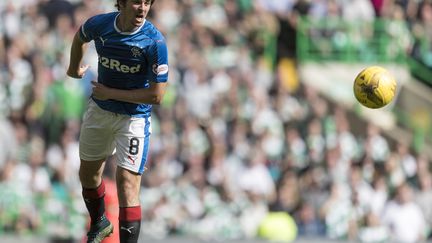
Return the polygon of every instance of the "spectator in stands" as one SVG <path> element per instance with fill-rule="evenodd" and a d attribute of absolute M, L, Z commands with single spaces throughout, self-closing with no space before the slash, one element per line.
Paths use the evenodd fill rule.
<path fill-rule="evenodd" d="M 334 240 L 347 238 L 350 228 L 351 221 L 350 214 L 351 207 L 352 205 L 349 196 L 350 191 L 346 186 L 341 183 L 332 183 L 330 190 L 330 194 L 320 209 L 320 217 L 324 220 L 326 227 L 326 236 Z"/>
<path fill-rule="evenodd" d="M 298 234 L 301 238 L 303 236 L 310 237 L 323 237 L 325 234 L 325 227 L 321 220 L 319 219 L 317 214 L 315 208 L 311 205 L 305 202 L 300 204 L 299 208 L 296 213 L 295 217 L 298 230 Z"/>
<path fill-rule="evenodd" d="M 397 145 L 396 152 L 395 156 L 396 156 L 398 160 L 407 179 L 408 180 L 413 179 L 417 171 L 417 164 L 415 158 L 411 153 L 409 147 L 409 146 L 406 142 L 402 141 L 400 141 Z"/>
<path fill-rule="evenodd" d="M 403 183 L 396 188 L 395 197 L 385 206 L 383 214 L 383 223 L 390 229 L 392 241 L 409 242 L 419 242 L 425 240 L 426 236 L 427 225 L 423 214 L 420 207 L 413 202 L 413 192 L 411 186 L 406 183 Z"/>
<path fill-rule="evenodd" d="M 361 242 L 388 242 L 390 239 L 390 232 L 388 228 L 380 222 L 380 219 L 378 215 L 372 212 L 369 212 L 365 215 L 364 220 L 364 225 L 360 226 L 355 240 L 357 240 Z"/>
<path fill-rule="evenodd" d="M 384 174 L 378 170 L 376 172 L 375 170 L 372 180 L 372 191 L 370 197 L 368 201 L 369 206 L 368 207 L 368 211 L 373 214 L 377 216 L 381 215 L 388 200 L 389 196 L 389 191 L 386 183 L 386 178 Z"/>
<path fill-rule="evenodd" d="M 419 186 L 419 190 L 414 191 L 415 202 L 418 204 L 427 223 L 427 231 L 430 239 L 432 236 L 432 181 L 432 175 L 430 171 L 424 170 L 424 171 L 419 173 L 417 176 Z"/>
<path fill-rule="evenodd" d="M 266 167 L 266 157 L 263 151 L 256 147 L 252 151 L 252 153 L 248 159 L 247 166 L 238 179 L 239 179 L 239 184 L 241 189 L 255 194 L 259 197 L 268 202 L 274 201 L 275 191 L 275 187 L 274 182 L 271 176 L 269 171 Z"/>
<path fill-rule="evenodd" d="M 375 19 L 375 12 L 372 4 L 370 0 L 351 0 L 353 1 L 348 1 L 343 3 L 343 14 L 342 14 L 344 19 L 348 21 L 352 21 L 371 22 Z"/>
<path fill-rule="evenodd" d="M 374 163 L 384 163 L 387 159 L 389 155 L 390 151 L 390 149 L 387 140 L 382 136 L 380 128 L 375 125 L 371 123 L 369 125 L 368 123 L 367 132 L 366 130 L 367 135 L 364 142 L 364 148 L 366 156 L 373 160 Z"/>
<path fill-rule="evenodd" d="M 282 175 L 278 182 L 277 189 L 277 194 L 275 199 L 272 203 L 272 210 L 279 211 L 284 211 L 288 213 L 293 214 L 300 205 L 301 203 L 301 195 L 299 181 L 296 171 L 292 171 L 288 169 Z"/>

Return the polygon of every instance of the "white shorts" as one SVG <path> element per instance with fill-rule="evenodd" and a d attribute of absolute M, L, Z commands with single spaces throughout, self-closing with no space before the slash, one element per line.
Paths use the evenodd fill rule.
<path fill-rule="evenodd" d="M 141 174 L 144 172 L 148 154 L 151 131 L 151 118 L 139 118 L 113 113 L 102 109 L 90 98 L 87 110 L 84 115 L 80 133 L 79 144 L 80 158 L 85 161 L 98 161 L 106 159 L 110 155 L 115 154 L 117 165 L 128 170 Z"/>

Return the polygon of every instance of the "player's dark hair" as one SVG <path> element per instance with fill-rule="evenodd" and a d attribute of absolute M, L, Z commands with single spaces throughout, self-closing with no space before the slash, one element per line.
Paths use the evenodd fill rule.
<path fill-rule="evenodd" d="M 129 0 L 116 0 L 115 8 L 116 7 L 119 11 L 120 9 L 120 2 L 124 3 L 122 4 L 127 4 L 125 3 Z M 151 0 L 150 3 L 152 6 L 153 4 L 155 1 L 156 0 Z"/>

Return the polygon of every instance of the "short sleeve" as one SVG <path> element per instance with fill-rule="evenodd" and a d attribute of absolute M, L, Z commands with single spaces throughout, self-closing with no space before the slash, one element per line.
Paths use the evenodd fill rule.
<path fill-rule="evenodd" d="M 168 52 L 166 44 L 164 39 L 163 38 L 161 39 L 157 39 L 151 47 L 149 53 L 148 59 L 150 63 L 149 64 L 149 68 L 151 68 L 150 75 L 150 81 L 155 82 L 166 82 L 168 79 L 168 73 L 169 69 L 168 64 Z"/>
<path fill-rule="evenodd" d="M 80 33 L 80 37 L 82 41 L 87 42 L 91 42 L 89 41 L 93 40 L 96 35 L 95 34 L 97 23 L 96 25 L 97 20 L 96 19 L 97 16 L 94 16 L 90 18 L 82 25 L 81 25 L 79 33 Z"/>

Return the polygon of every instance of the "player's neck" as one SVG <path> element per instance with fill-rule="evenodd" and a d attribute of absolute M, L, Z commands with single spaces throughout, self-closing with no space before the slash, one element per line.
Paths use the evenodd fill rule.
<path fill-rule="evenodd" d="M 139 28 L 141 27 L 139 26 L 135 26 L 130 23 L 128 23 L 127 19 L 120 13 L 117 18 L 115 23 L 118 29 L 123 32 L 133 32 Z"/>

